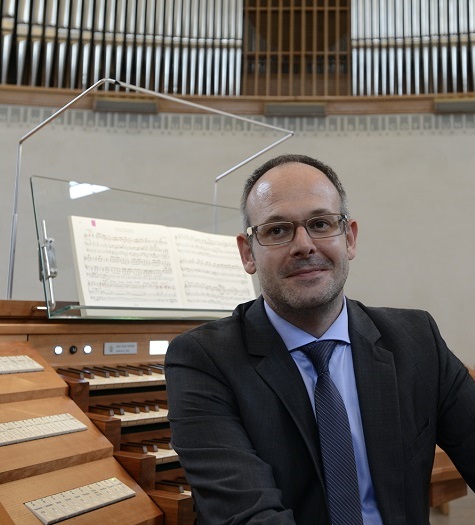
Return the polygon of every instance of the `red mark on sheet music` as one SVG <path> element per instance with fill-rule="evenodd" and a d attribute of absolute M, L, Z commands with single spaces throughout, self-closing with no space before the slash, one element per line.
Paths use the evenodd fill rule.
<path fill-rule="evenodd" d="M 91 220 L 91 224 L 94 228 L 96 225 L 96 221 L 95 220 Z"/>

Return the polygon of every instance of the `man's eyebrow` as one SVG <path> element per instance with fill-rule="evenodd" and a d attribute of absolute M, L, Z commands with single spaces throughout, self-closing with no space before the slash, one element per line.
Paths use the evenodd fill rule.
<path fill-rule="evenodd" d="M 336 214 L 340 214 L 340 211 L 335 212 L 330 210 L 326 208 L 320 208 L 309 212 L 308 216 L 300 219 L 295 220 L 306 220 L 315 217 L 326 215 Z M 292 222 L 292 220 L 287 217 L 282 215 L 274 214 L 263 220 L 258 224 L 263 224 L 275 222 Z"/>

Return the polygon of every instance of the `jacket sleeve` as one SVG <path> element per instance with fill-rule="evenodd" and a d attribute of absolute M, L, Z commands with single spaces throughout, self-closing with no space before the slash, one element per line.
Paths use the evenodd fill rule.
<path fill-rule="evenodd" d="M 192 487 L 198 516 L 198 522 L 208 525 L 229 524 L 254 524 L 295 525 L 292 511 L 284 508 L 281 499 L 281 492 L 276 486 L 271 467 L 257 456 L 243 425 L 236 397 L 225 375 L 206 349 L 201 337 L 199 341 L 191 332 L 175 338 L 171 343 L 167 352 L 165 369 L 167 385 L 169 416 L 172 434 L 172 445 L 178 454 L 188 480 Z"/>
<path fill-rule="evenodd" d="M 470 487 L 475 491 L 475 382 L 466 368 L 454 354 L 449 351 L 441 337 L 434 321 L 429 318 L 439 346 L 439 369 L 440 373 L 439 382 L 438 416 L 437 427 L 437 442 L 440 447 L 445 450 L 462 476 Z"/>

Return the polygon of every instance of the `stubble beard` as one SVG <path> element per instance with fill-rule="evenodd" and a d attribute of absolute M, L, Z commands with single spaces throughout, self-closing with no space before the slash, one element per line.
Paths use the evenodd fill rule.
<path fill-rule="evenodd" d="M 273 310 L 282 317 L 292 322 L 292 320 L 301 320 L 318 315 L 326 315 L 341 310 L 343 295 L 343 289 L 348 273 L 348 264 L 343 263 L 336 274 L 332 274 L 330 282 L 325 282 L 326 278 L 316 278 L 313 282 L 303 283 L 299 286 L 285 286 L 285 280 L 280 284 L 270 280 L 265 279 L 261 284 L 264 297 Z"/>

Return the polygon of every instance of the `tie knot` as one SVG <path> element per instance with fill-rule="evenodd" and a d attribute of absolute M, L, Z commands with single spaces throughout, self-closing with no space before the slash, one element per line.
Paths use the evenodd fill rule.
<path fill-rule="evenodd" d="M 322 341 L 315 341 L 301 347 L 311 361 L 318 375 L 321 375 L 328 372 L 329 362 L 334 349 L 337 345 L 337 341 L 331 340 L 326 340 Z"/>

